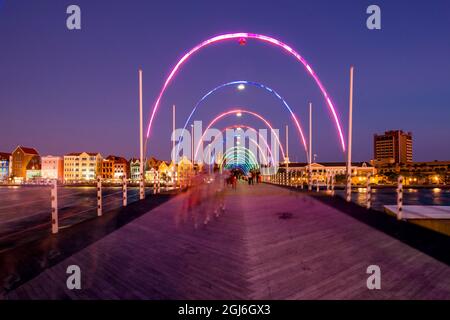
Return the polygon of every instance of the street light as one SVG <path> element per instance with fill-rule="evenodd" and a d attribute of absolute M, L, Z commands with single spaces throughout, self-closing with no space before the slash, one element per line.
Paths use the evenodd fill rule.
<path fill-rule="evenodd" d="M 237 117 L 241 117 L 242 115 L 242 113 L 241 112 L 237 112 L 236 115 Z"/>
<path fill-rule="evenodd" d="M 245 89 L 245 85 L 243 84 L 239 84 L 237 87 L 238 90 L 241 91 Z"/>

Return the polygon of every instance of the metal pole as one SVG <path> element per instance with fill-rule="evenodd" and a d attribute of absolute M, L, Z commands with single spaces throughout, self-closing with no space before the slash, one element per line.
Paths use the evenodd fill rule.
<path fill-rule="evenodd" d="M 308 164 L 308 190 L 311 191 L 312 189 L 312 180 L 311 182 L 312 176 L 312 166 L 311 168 L 312 162 L 312 104 L 310 101 L 309 106 L 309 145 Z"/>
<path fill-rule="evenodd" d="M 191 125 L 191 157 L 192 167 L 194 163 L 194 132 L 193 125 Z"/>
<path fill-rule="evenodd" d="M 52 234 L 54 234 L 58 233 L 59 228 L 58 223 L 58 211 L 57 190 L 57 181 L 56 179 L 52 181 L 51 190 L 51 216 L 52 230 Z"/>
<path fill-rule="evenodd" d="M 398 179 L 397 198 L 397 219 L 400 220 L 402 219 L 403 215 L 402 213 L 403 209 L 403 177 L 399 175 Z"/>
<path fill-rule="evenodd" d="M 289 160 L 289 147 L 288 130 L 288 125 L 286 125 L 286 157 L 285 161 L 286 173 L 288 172 Z"/>
<path fill-rule="evenodd" d="M 351 66 L 350 71 L 350 81 L 349 104 L 349 121 L 348 138 L 348 142 L 347 165 L 347 177 L 346 194 L 346 198 L 347 202 L 351 202 L 351 178 L 352 172 L 351 165 L 352 143 L 352 123 L 353 101 L 353 74 L 354 68 L 355 67 Z"/>
<path fill-rule="evenodd" d="M 144 199 L 145 197 L 144 174 L 144 157 L 143 130 L 143 103 L 142 82 L 142 71 L 143 70 L 139 69 L 139 117 L 140 121 L 139 125 L 140 129 L 140 177 L 139 186 L 140 200 Z"/>
<path fill-rule="evenodd" d="M 371 208 L 371 186 L 370 182 L 371 174 L 369 173 L 367 174 L 366 189 L 367 196 L 366 201 L 366 208 L 369 209 Z"/>
<path fill-rule="evenodd" d="M 126 207 L 127 205 L 127 179 L 125 175 L 123 175 L 122 178 L 122 184 L 123 200 L 123 206 Z"/>
<path fill-rule="evenodd" d="M 173 131 L 172 132 L 173 136 L 172 147 L 173 157 L 172 162 L 173 160 L 174 165 L 176 165 L 176 162 L 175 162 L 177 155 L 175 153 L 175 137 L 176 139 L 175 132 L 175 125 L 176 109 L 175 105 L 173 105 L 173 109 L 172 124 Z"/>
<path fill-rule="evenodd" d="M 102 216 L 102 179 L 99 175 L 99 177 L 97 177 L 97 214 L 98 216 Z"/>

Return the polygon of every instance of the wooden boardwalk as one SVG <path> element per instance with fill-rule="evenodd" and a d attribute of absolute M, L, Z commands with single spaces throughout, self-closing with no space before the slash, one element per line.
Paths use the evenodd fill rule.
<path fill-rule="evenodd" d="M 307 195 L 270 185 L 248 186 L 241 184 L 236 191 L 227 189 L 225 198 L 226 210 L 223 214 L 204 225 L 205 212 L 212 212 L 213 200 L 189 213 L 183 208 L 189 195 L 185 193 L 176 197 L 47 270 L 7 295 L 9 299 L 305 299 L 450 299 L 450 266 L 435 259 Z M 80 266 L 82 274 L 82 289 L 70 291 L 66 287 L 66 268 L 73 264 Z M 368 290 L 366 268 L 370 265 L 378 265 L 381 269 L 381 290 Z"/>

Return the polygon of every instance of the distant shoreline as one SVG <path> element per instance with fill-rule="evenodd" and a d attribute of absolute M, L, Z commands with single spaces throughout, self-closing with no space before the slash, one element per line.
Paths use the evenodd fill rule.
<path fill-rule="evenodd" d="M 433 189 L 437 188 L 446 190 L 450 189 L 450 185 L 403 185 L 403 189 Z M 0 184 L 0 188 L 3 187 L 36 187 L 51 186 L 48 184 Z M 69 187 L 73 188 L 80 187 L 96 187 L 96 183 L 81 183 L 79 184 L 62 184 L 58 186 L 63 187 Z M 371 185 L 372 189 L 396 189 L 398 186 L 391 184 L 389 185 Z M 119 183 L 103 183 L 102 186 L 105 187 L 120 187 L 123 185 Z M 344 184 L 335 184 L 335 189 L 341 190 L 346 188 Z M 137 183 L 128 183 L 128 187 L 137 187 L 140 185 Z M 352 185 L 352 188 L 365 188 L 365 185 Z M 154 183 L 147 182 L 145 187 L 152 187 Z M 325 185 L 320 183 L 322 190 Z M 165 187 L 163 183 L 160 187 Z M 172 187 L 169 184 L 168 187 Z"/>

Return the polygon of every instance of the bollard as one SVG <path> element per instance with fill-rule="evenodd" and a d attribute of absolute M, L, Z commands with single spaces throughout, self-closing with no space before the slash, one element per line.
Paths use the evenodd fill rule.
<path fill-rule="evenodd" d="M 371 173 L 367 174 L 366 189 L 367 196 L 366 199 L 366 208 L 369 209 L 371 208 L 371 186 L 370 181 Z"/>
<path fill-rule="evenodd" d="M 98 177 L 97 180 L 97 214 L 98 216 L 102 216 L 102 184 L 101 177 Z"/>
<path fill-rule="evenodd" d="M 302 170 L 301 175 L 301 190 L 305 189 L 304 188 L 304 174 Z"/>
<path fill-rule="evenodd" d="M 160 176 L 159 171 L 157 171 L 157 193 L 160 193 L 161 185 Z"/>
<path fill-rule="evenodd" d="M 52 230 L 52 234 L 57 234 L 59 229 L 58 224 L 58 211 L 57 190 L 57 181 L 56 179 L 52 181 L 51 190 L 51 218 Z"/>
<path fill-rule="evenodd" d="M 331 179 L 331 195 L 334 196 L 335 194 L 335 189 L 334 191 L 335 185 L 335 174 L 333 171 Z"/>
<path fill-rule="evenodd" d="M 398 179 L 397 198 L 397 219 L 400 220 L 402 219 L 403 203 L 403 177 L 399 175 Z"/>
<path fill-rule="evenodd" d="M 319 180 L 317 177 L 316 182 L 316 192 L 319 192 L 320 188 L 319 187 Z"/>
<path fill-rule="evenodd" d="M 313 171 L 309 170 L 308 175 L 308 190 L 311 191 L 312 191 L 312 186 L 313 188 L 312 184 L 313 180 L 312 179 L 312 172 Z"/>
<path fill-rule="evenodd" d="M 139 188 L 140 200 L 143 200 L 145 197 L 145 190 L 144 177 L 142 173 L 140 175 L 139 184 Z"/>
<path fill-rule="evenodd" d="M 329 191 L 330 189 L 330 174 L 327 170 L 326 175 L 326 191 Z"/>
<path fill-rule="evenodd" d="M 123 207 L 126 207 L 127 205 L 127 180 L 125 175 L 123 176 L 122 177 L 122 185 L 123 201 Z"/>
<path fill-rule="evenodd" d="M 348 175 L 347 173 L 347 177 L 346 192 L 346 201 L 349 202 L 351 201 L 351 173 L 349 173 Z"/>

